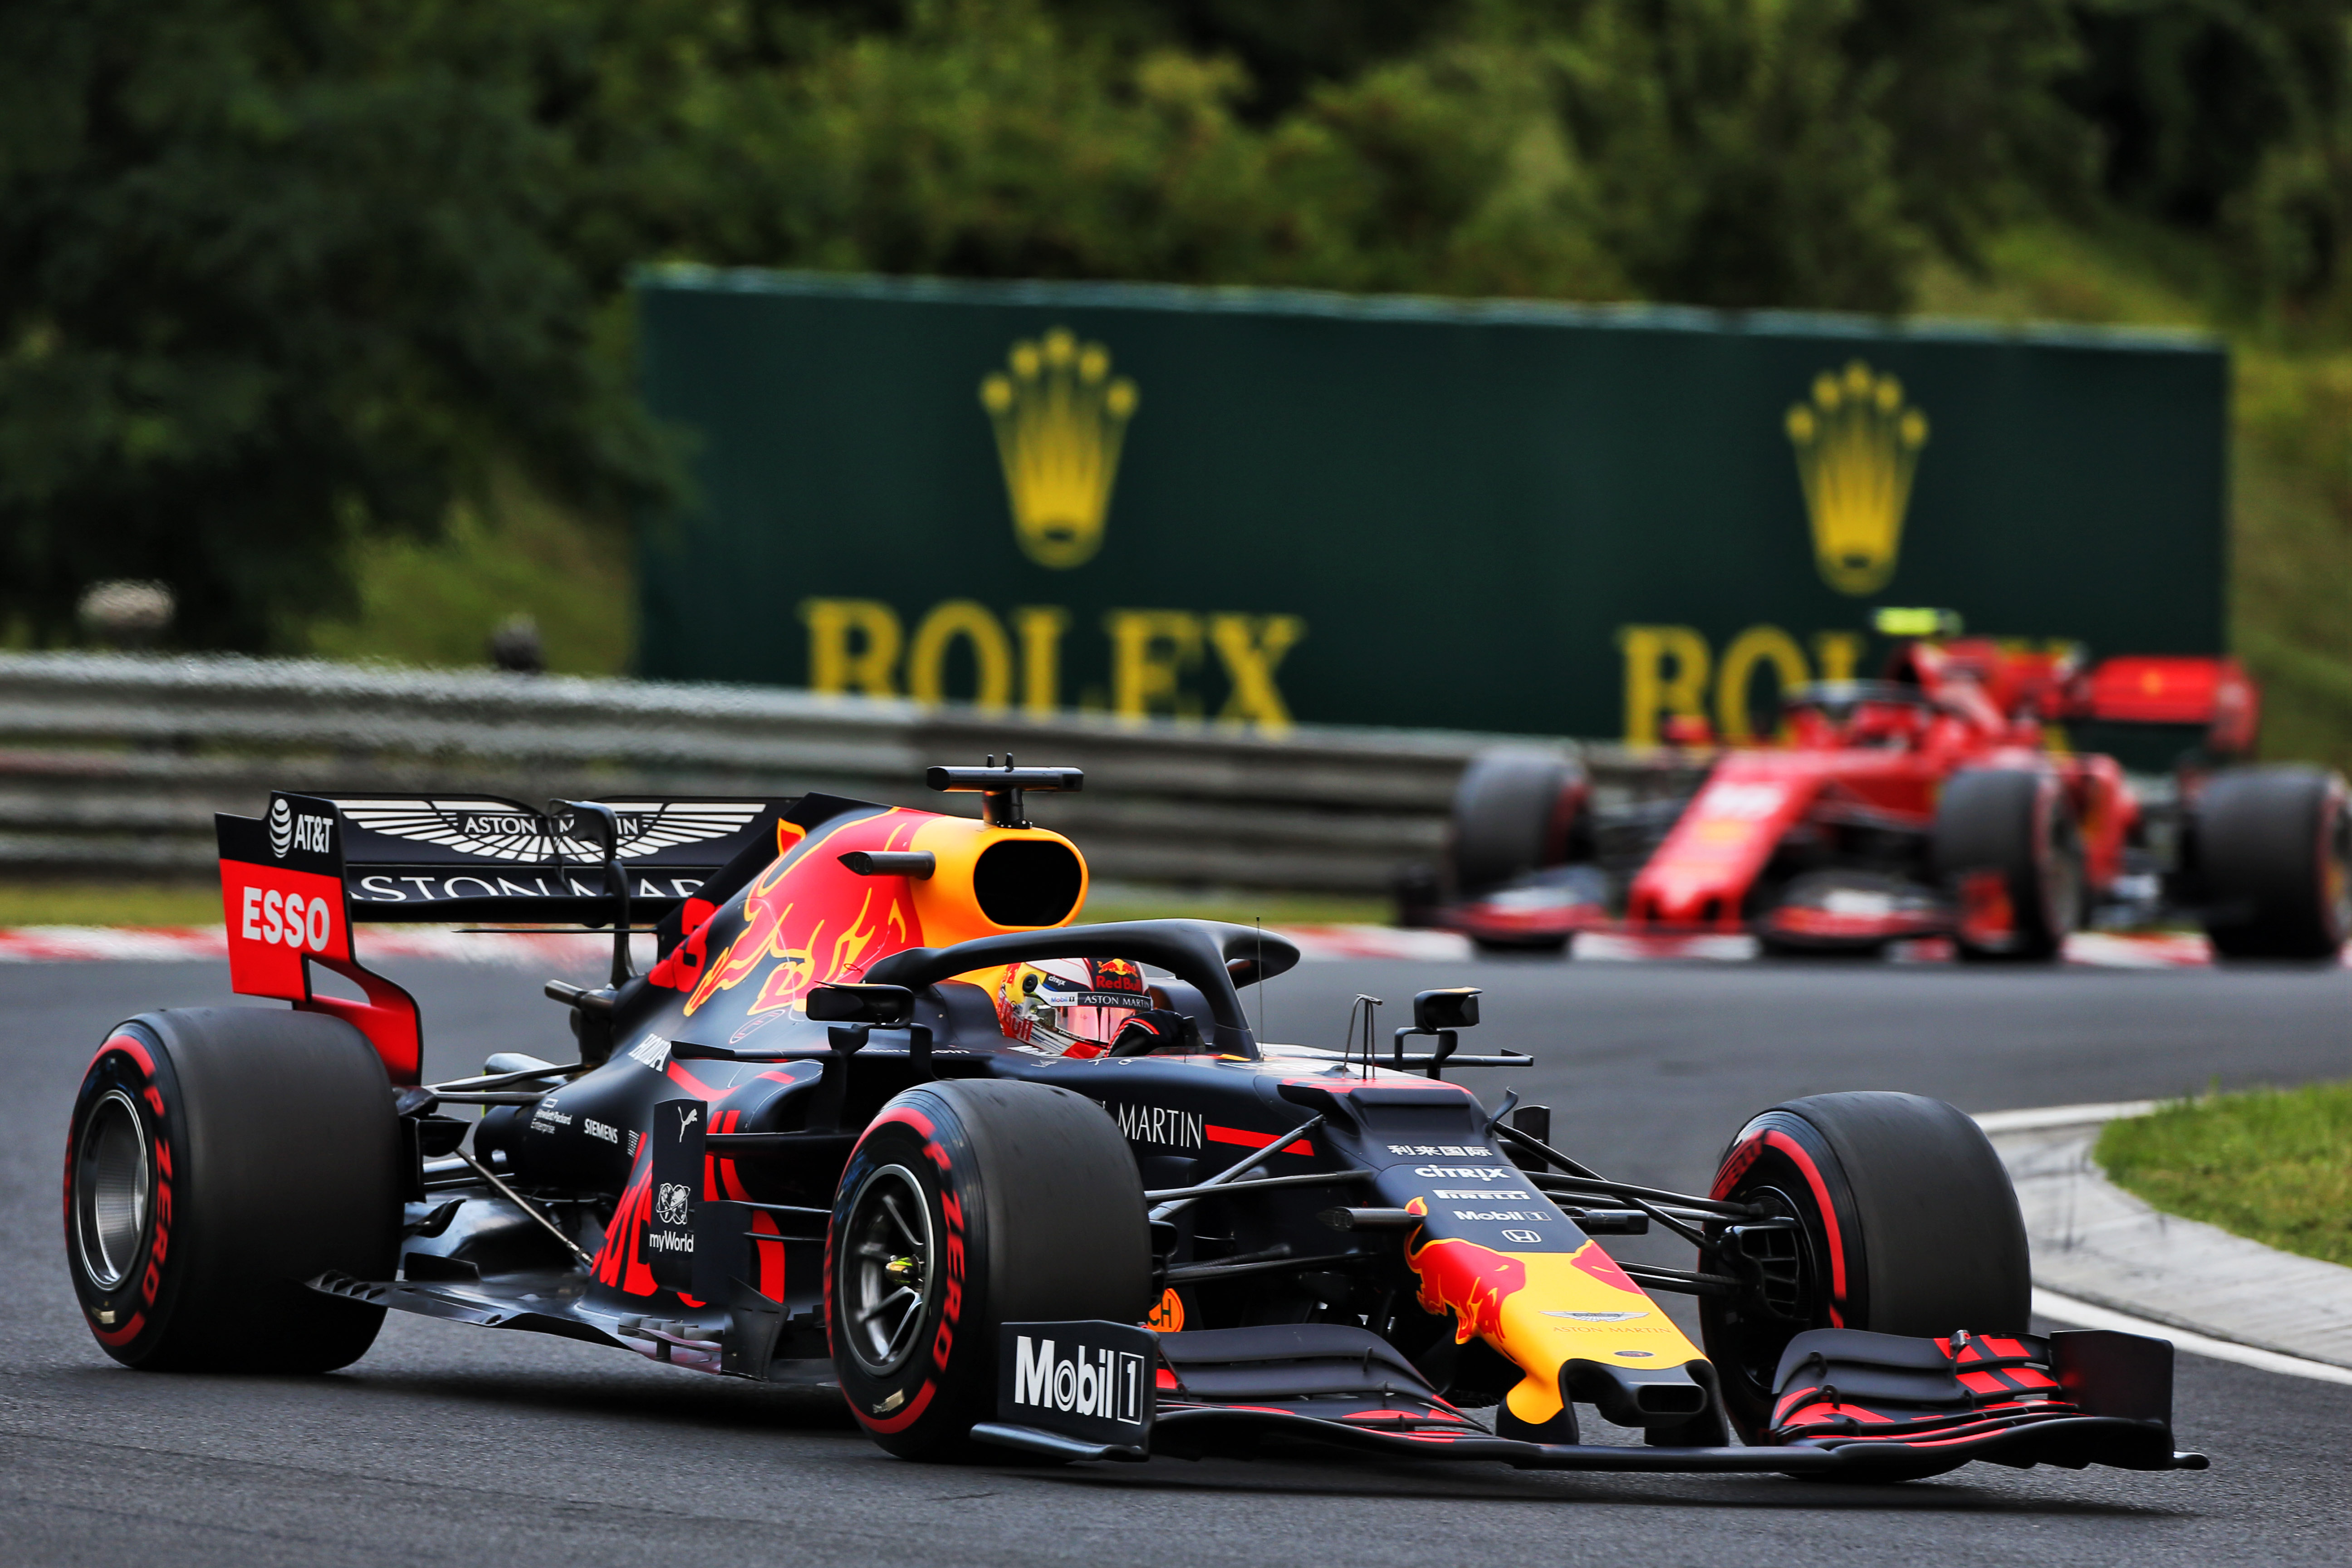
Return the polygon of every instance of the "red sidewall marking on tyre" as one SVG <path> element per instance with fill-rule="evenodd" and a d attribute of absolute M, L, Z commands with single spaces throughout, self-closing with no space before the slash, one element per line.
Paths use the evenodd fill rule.
<path fill-rule="evenodd" d="M 1832 1297 L 1830 1311 L 1832 1326 L 1843 1328 L 1846 1290 L 1846 1274 L 1841 1231 L 1825 1180 L 1811 1155 L 1793 1138 L 1775 1129 L 1762 1133 L 1762 1142 L 1790 1158 L 1803 1174 L 1814 1196 L 1826 1230 L 1831 1252 L 1832 1274 Z"/>
<path fill-rule="evenodd" d="M 887 1125 L 904 1125 L 923 1139 L 923 1154 L 935 1164 L 942 1179 L 938 1196 L 945 1230 L 943 1248 L 947 1268 L 942 1304 L 942 1317 L 931 1344 L 933 1367 L 943 1372 L 953 1349 L 956 1326 L 960 1323 L 965 1256 L 961 1199 L 947 1189 L 944 1178 L 952 1173 L 952 1163 L 937 1139 L 935 1122 L 909 1107 L 900 1106 L 887 1110 L 868 1125 L 853 1154 L 853 1162 L 877 1131 Z M 936 1394 L 936 1378 L 927 1373 L 921 1384 L 905 1408 L 886 1418 L 870 1415 L 853 1402 L 845 1401 L 857 1421 L 874 1432 L 890 1434 L 903 1430 L 919 1417 Z M 830 1289 L 828 1292 L 828 1335 L 830 1339 Z"/>
<path fill-rule="evenodd" d="M 99 1342 L 112 1349 L 132 1342 L 146 1327 L 145 1310 L 153 1307 L 162 1286 L 173 1212 L 174 1167 L 171 1145 L 167 1106 L 156 1079 L 155 1058 L 142 1040 L 129 1033 L 117 1033 L 100 1045 L 85 1073 L 85 1085 L 110 1054 L 119 1054 L 138 1067 L 135 1084 L 127 1085 L 153 1117 L 152 1125 L 142 1128 L 152 1157 L 153 1172 L 147 1251 L 137 1279 L 138 1306 L 125 1323 L 111 1329 L 100 1325 L 90 1304 L 82 1303 L 87 1324 Z M 68 1244 L 75 1245 L 76 1218 L 73 1197 L 73 1180 L 79 1128 L 68 1139 L 64 1187 Z M 127 1274 L 121 1285 L 101 1294 L 110 1298 L 131 1286 L 132 1279 Z"/>

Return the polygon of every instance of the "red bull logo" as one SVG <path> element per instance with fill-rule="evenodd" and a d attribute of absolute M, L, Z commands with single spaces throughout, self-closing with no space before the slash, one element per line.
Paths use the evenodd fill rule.
<path fill-rule="evenodd" d="M 920 943 L 922 927 L 902 879 L 864 879 L 841 867 L 833 855 L 820 854 L 773 862 L 743 893 L 741 930 L 725 950 L 709 963 L 682 1010 L 689 1017 L 715 997 L 764 973 L 761 987 L 746 1012 L 751 1017 L 785 1009 L 814 986 L 837 979 L 885 954 Z M 827 848 L 894 848 L 925 819 L 897 812 L 853 824 L 848 831 L 826 837 Z"/>
<path fill-rule="evenodd" d="M 1421 1279 L 1418 1300 L 1423 1309 L 1435 1316 L 1451 1310 L 1456 1319 L 1455 1342 L 1465 1343 L 1475 1336 L 1500 1337 L 1504 1302 L 1527 1286 L 1527 1266 L 1519 1259 L 1461 1239 L 1440 1239 L 1428 1242 L 1408 1256 L 1408 1262 Z"/>

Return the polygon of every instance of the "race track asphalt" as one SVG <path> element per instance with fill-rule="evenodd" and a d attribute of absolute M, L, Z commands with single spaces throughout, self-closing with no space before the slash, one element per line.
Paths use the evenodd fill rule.
<path fill-rule="evenodd" d="M 0 1563 L 124 1564 L 783 1564 L 1206 1563 L 1386 1565 L 1946 1563 L 2195 1564 L 2340 1563 L 2352 1555 L 2352 1390 L 2184 1356 L 2176 1395 L 2180 1444 L 2213 1456 L 2206 1474 L 1969 1470 L 1885 1489 L 1720 1478 L 1573 1476 L 1296 1454 L 1127 1467 L 932 1468 L 890 1459 L 861 1438 L 833 1401 L 665 1371 L 614 1352 L 394 1316 L 372 1353 L 345 1373 L 309 1380 L 131 1373 L 107 1360 L 82 1328 L 63 1268 L 57 1187 L 68 1102 L 89 1052 L 109 1024 L 145 1007 L 226 1000 L 225 970 L 210 963 L 0 965 L 0 1095 L 12 1131 L 0 1144 Z M 1493 963 L 1465 966 L 1363 962 L 1309 964 L 1275 983 L 1265 1006 L 1270 1037 L 1333 1045 L 1356 992 L 1384 996 L 1383 1027 L 1402 1022 L 1414 988 L 1469 982 L 1487 988 L 1476 1046 L 1528 1048 L 1539 1065 L 1472 1079 L 1491 1100 L 1508 1085 L 1555 1108 L 1556 1142 L 1608 1172 L 1665 1184 L 1702 1184 L 1722 1143 L 1747 1114 L 1788 1095 L 1849 1087 L 1917 1089 L 1974 1110 L 2156 1096 L 2223 1085 L 2352 1076 L 2352 973 L 1968 971 L 1947 968 Z M 396 973 L 426 1004 L 430 1071 L 454 1075 L 500 1047 L 562 1055 L 561 1015 L 518 970 L 408 963 Z"/>

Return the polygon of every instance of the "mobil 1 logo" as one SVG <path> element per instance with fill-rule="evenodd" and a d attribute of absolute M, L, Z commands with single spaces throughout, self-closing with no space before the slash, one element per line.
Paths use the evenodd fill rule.
<path fill-rule="evenodd" d="M 1148 1330 L 1098 1320 L 1056 1322 L 1004 1324 L 1000 1331 L 998 1419 L 1003 1423 L 1037 1428 L 1084 1441 L 1123 1447 L 1145 1446 L 1154 1408 L 1156 1336 Z"/>
<path fill-rule="evenodd" d="M 649 1206 L 643 1247 L 656 1283 L 666 1289 L 692 1290 L 696 1248 L 695 1218 L 703 1197 L 705 1175 L 705 1107 L 699 1100 L 669 1100 L 653 1105 Z"/>

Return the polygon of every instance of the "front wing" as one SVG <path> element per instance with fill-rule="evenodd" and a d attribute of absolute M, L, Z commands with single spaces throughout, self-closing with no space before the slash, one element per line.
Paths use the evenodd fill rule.
<path fill-rule="evenodd" d="M 1638 1447 L 1530 1442 L 1497 1436 L 1444 1400 L 1395 1349 L 1365 1330 L 1338 1325 L 1288 1325 L 1159 1336 L 1156 1396 L 1131 1433 L 1110 1430 L 1081 1409 L 1073 1419 L 1045 1404 L 1015 1402 L 1009 1384 L 996 1421 L 974 1426 L 973 1437 L 995 1446 L 1062 1459 L 1123 1459 L 1249 1453 L 1264 1437 L 1281 1436 L 1397 1457 L 1493 1461 L 1525 1469 L 1845 1476 L 1859 1480 L 1916 1479 L 1979 1459 L 2015 1468 L 2105 1466 L 2143 1470 L 2206 1468 L 2205 1456 L 2175 1451 L 2168 1415 L 2092 1414 L 2114 1392 L 2083 1388 L 2024 1410 L 1906 1428 L 1899 1437 L 1820 1428 L 1752 1447 Z M 1148 1332 L 1102 1323 L 1021 1325 L 1032 1336 L 1054 1335 L 1080 1363 L 1091 1341 Z"/>

